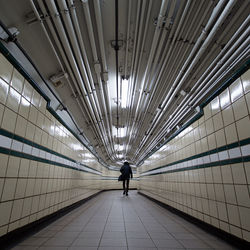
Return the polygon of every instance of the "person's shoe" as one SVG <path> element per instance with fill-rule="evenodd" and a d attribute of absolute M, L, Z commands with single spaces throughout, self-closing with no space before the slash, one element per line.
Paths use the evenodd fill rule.
<path fill-rule="evenodd" d="M 123 195 L 125 195 L 125 191 L 124 190 Z"/>
<path fill-rule="evenodd" d="M 128 196 L 128 193 L 126 193 L 126 196 Z"/>

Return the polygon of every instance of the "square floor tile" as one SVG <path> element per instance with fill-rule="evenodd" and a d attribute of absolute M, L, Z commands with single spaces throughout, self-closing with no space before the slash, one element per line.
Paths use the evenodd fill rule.
<path fill-rule="evenodd" d="M 77 246 L 73 246 L 66 249 L 71 250 L 98 250 L 98 247 L 89 247 Z"/>
<path fill-rule="evenodd" d="M 156 250 L 159 248 L 153 247 L 135 247 L 131 246 L 133 247 L 128 247 L 129 250 Z"/>
<path fill-rule="evenodd" d="M 153 240 L 155 244 L 157 247 L 157 248 L 161 247 L 176 248 L 184 248 L 177 240 L 173 239 L 163 239 L 165 240 L 159 239 L 155 239 Z"/>
<path fill-rule="evenodd" d="M 163 239 L 161 240 L 168 239 L 174 239 L 174 238 L 170 233 L 166 232 L 148 232 L 151 238 L 154 239 Z"/>
<path fill-rule="evenodd" d="M 108 226 L 106 227 L 105 227 L 104 231 L 111 231 L 118 232 L 116 231 L 120 232 L 124 232 L 125 231 L 125 227 L 123 226 Z"/>
<path fill-rule="evenodd" d="M 57 232 L 58 234 L 58 231 L 46 230 L 48 231 L 42 230 L 33 235 L 33 237 L 43 237 L 48 238 L 53 237 Z"/>
<path fill-rule="evenodd" d="M 71 245 L 74 240 L 74 238 L 60 238 L 62 237 L 54 238 L 55 237 L 51 238 L 46 242 L 45 242 L 44 246 L 64 246 L 66 247 Z"/>
<path fill-rule="evenodd" d="M 149 234 L 145 231 L 143 232 L 139 232 L 127 231 L 126 233 L 126 237 L 129 239 L 150 239 L 150 238 Z"/>
<path fill-rule="evenodd" d="M 236 248 L 217 237 L 208 233 L 191 223 L 139 195 L 134 191 L 131 192 L 129 197 L 122 197 L 121 191 L 111 191 L 109 192 L 104 192 L 69 213 L 38 232 L 34 232 L 34 236 L 28 238 L 12 249 L 20 250 L 39 249 L 45 249 L 62 250 L 66 249 L 75 250 L 136 250 L 149 250 L 184 249 L 218 249 L 231 250 Z"/>
<path fill-rule="evenodd" d="M 167 230 L 163 227 L 152 227 L 148 226 L 147 228 L 146 226 L 146 230 L 149 232 L 167 232 Z"/>
<path fill-rule="evenodd" d="M 98 238 L 80 238 L 76 239 L 73 243 L 72 246 L 80 246 L 89 247 L 96 246 L 96 248 L 99 244 L 100 239 Z"/>
<path fill-rule="evenodd" d="M 127 250 L 127 247 L 122 247 L 118 246 L 120 247 L 99 247 L 98 250 Z"/>
<path fill-rule="evenodd" d="M 102 231 L 96 232 L 92 232 L 82 231 L 84 232 L 80 232 L 80 235 L 79 233 L 78 238 L 96 238 L 100 239 L 102 235 Z"/>
<path fill-rule="evenodd" d="M 76 238 L 79 234 L 81 232 L 75 231 L 59 231 L 61 232 L 57 232 L 53 237 L 58 237 L 56 238 L 60 237 L 65 238 L 69 237 L 72 238 Z"/>
<path fill-rule="evenodd" d="M 20 243 L 18 244 L 21 246 L 38 246 L 36 247 L 40 246 L 50 238 L 40 237 L 31 237 L 27 239 L 26 239 Z"/>
<path fill-rule="evenodd" d="M 108 247 L 108 246 L 112 247 L 125 246 L 127 246 L 127 244 L 126 239 L 113 238 L 109 239 L 111 238 L 102 238 L 100 243 L 100 247 L 105 247 L 103 246 Z"/>
<path fill-rule="evenodd" d="M 198 239 L 182 239 L 178 241 L 186 248 L 209 248 L 209 245 L 208 245 L 202 241 Z"/>
<path fill-rule="evenodd" d="M 13 250 L 34 250 L 38 249 L 38 247 L 32 246 L 22 246 L 18 245 L 10 249 Z"/>
<path fill-rule="evenodd" d="M 83 230 L 84 226 L 77 226 L 67 225 L 69 226 L 65 226 L 62 230 L 63 231 L 78 232 L 79 232 Z"/>
<path fill-rule="evenodd" d="M 69 248 L 65 247 L 62 247 L 58 246 L 60 247 L 52 246 L 44 246 L 37 248 L 40 250 L 66 250 Z"/>
<path fill-rule="evenodd" d="M 174 238 L 177 239 L 199 239 L 193 234 L 187 233 L 183 233 L 173 232 L 171 233 Z"/>
<path fill-rule="evenodd" d="M 129 238 L 131 239 L 127 239 L 128 243 L 128 246 L 131 247 L 142 247 L 140 248 L 146 247 L 144 248 L 149 247 L 155 247 L 155 246 L 154 242 L 150 239 L 133 239 Z"/>
<path fill-rule="evenodd" d="M 110 231 L 104 231 L 103 236 L 102 234 L 102 238 L 124 238 L 125 240 L 126 236 L 126 235 L 124 231 L 120 232 L 121 231 L 116 231 L 112 232 L 114 231 L 108 232 Z"/>

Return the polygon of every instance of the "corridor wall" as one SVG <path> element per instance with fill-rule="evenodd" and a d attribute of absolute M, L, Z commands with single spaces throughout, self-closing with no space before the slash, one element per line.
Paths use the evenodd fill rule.
<path fill-rule="evenodd" d="M 184 130 L 160 149 L 148 158 L 138 170 L 140 177 L 138 188 L 140 192 L 216 227 L 247 241 L 250 241 L 250 197 L 249 199 L 250 170 L 250 70 L 248 70 L 220 94 L 211 101 L 204 109 L 204 115 Z"/>
<path fill-rule="evenodd" d="M 70 131 L 57 120 L 47 108 L 47 103 L 42 95 L 37 92 L 32 86 L 9 62 L 1 53 L 0 56 L 0 236 L 23 226 L 90 196 L 98 192 L 103 189 L 116 188 L 117 181 L 110 182 L 106 185 L 107 178 L 102 176 L 105 171 L 105 176 L 109 176 L 109 170 L 98 162 L 96 158 L 77 139 Z"/>

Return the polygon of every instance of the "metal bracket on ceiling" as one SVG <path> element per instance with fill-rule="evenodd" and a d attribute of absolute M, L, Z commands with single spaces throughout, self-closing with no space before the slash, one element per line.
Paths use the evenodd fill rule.
<path fill-rule="evenodd" d="M 0 29 L 0 39 L 3 40 L 8 43 L 9 42 L 15 42 L 17 39 L 18 34 L 20 33 L 16 27 L 14 27 L 8 28 L 9 33 L 9 35 L 7 31 L 5 31 L 1 26 Z"/>
<path fill-rule="evenodd" d="M 56 107 L 56 109 L 54 110 L 59 111 L 66 111 L 67 109 L 64 105 L 60 104 Z"/>
<path fill-rule="evenodd" d="M 113 40 L 111 42 L 111 47 L 115 50 L 119 50 L 123 47 L 124 43 L 124 41 L 122 40 L 117 40 L 119 41 Z"/>

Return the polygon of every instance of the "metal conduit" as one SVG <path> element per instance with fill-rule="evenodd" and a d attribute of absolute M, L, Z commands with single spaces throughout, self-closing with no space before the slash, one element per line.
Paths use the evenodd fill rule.
<path fill-rule="evenodd" d="M 194 64 L 197 62 L 200 57 L 215 33 L 219 26 L 230 11 L 233 6 L 236 2 L 232 0 L 227 5 L 223 11 L 215 25 L 212 29 L 207 38 L 204 42 L 202 47 L 199 50 L 191 64 L 185 72 L 184 77 L 181 78 L 181 80 L 176 87 L 176 89 L 174 88 L 176 84 L 179 80 L 182 74 L 183 70 L 180 71 L 179 76 L 178 76 L 173 84 L 169 93 L 165 99 L 165 102 L 166 102 L 167 99 L 167 103 L 164 103 L 163 104 L 163 109 L 155 118 L 153 122 L 154 126 L 151 126 L 150 131 L 152 131 L 156 126 L 166 110 L 175 95 L 179 90 L 181 85 L 184 81 L 188 73 L 192 69 Z M 218 13 L 224 4 L 222 0 L 216 7 L 213 12 L 206 26 L 196 44 L 200 44 L 201 40 L 201 36 L 203 40 L 203 38 L 206 34 L 206 30 L 211 26 Z M 187 63 L 190 59 L 189 59 L 196 49 L 198 45 L 193 48 L 193 49 L 189 57 L 183 67 L 184 68 L 186 67 Z M 168 99 L 170 95 L 171 92 L 171 96 L 170 99 Z"/>
<path fill-rule="evenodd" d="M 118 63 L 118 53 L 121 60 L 124 55 L 121 71 L 125 77 L 129 76 L 129 86 L 126 104 L 126 138 L 123 142 L 125 147 L 123 151 L 133 161 L 140 162 L 168 136 L 175 130 L 177 125 L 184 122 L 195 114 L 195 108 L 220 82 L 238 63 L 243 63 L 249 50 L 249 16 L 246 18 L 246 12 L 247 0 L 241 6 L 234 0 L 203 1 L 195 2 L 190 0 L 173 2 L 169 0 L 162 0 L 158 6 L 153 5 L 153 0 L 128 1 L 127 6 L 125 35 L 126 47 L 120 51 L 118 45 L 118 0 L 115 0 L 115 49 L 116 71 L 116 93 L 117 103 L 116 110 L 117 128 L 122 125 L 118 115 L 123 111 L 118 103 L 120 82 Z M 91 125 L 87 135 L 91 141 L 100 145 L 99 153 L 110 161 L 117 161 L 114 136 L 112 134 L 112 119 L 108 77 L 108 68 L 105 51 L 106 41 L 104 37 L 102 18 L 102 10 L 107 11 L 100 1 L 95 0 L 91 3 L 86 0 L 81 0 L 79 5 L 74 6 L 74 0 L 51 0 L 37 1 L 36 5 L 40 7 L 39 12 L 34 4 L 34 0 L 30 0 L 31 5 L 58 63 L 62 72 L 69 73 L 69 78 L 65 80 L 72 92 L 77 106 L 77 112 L 83 113 L 83 118 L 77 120 Z M 75 6 L 81 6 L 86 23 L 87 36 L 82 36 L 79 18 L 81 14 Z M 155 29 L 151 26 L 150 20 L 153 16 L 158 17 Z M 133 51 L 129 50 L 129 39 L 133 34 Z M 230 29 L 238 30 L 228 40 Z M 240 20 L 242 14 L 246 19 L 242 24 Z M 73 105 L 69 104 L 68 110 L 73 110 Z M 152 35 L 147 41 L 149 29 Z M 43 13 L 44 18 L 40 16 L 38 12 Z M 88 45 L 91 51 L 85 51 Z M 95 65 L 91 65 L 92 57 Z M 229 14 L 233 14 L 229 21 Z M 218 33 L 222 26 L 222 31 Z"/>
<path fill-rule="evenodd" d="M 197 90 L 197 86 L 194 86 L 193 89 L 197 93 L 190 95 L 187 101 L 186 99 L 186 102 L 181 103 L 180 108 L 181 106 L 182 112 L 181 110 L 174 112 L 178 115 L 175 117 L 175 120 L 171 119 L 171 123 L 166 127 L 171 129 L 170 125 L 171 126 L 176 126 L 182 118 L 184 114 L 190 110 L 191 110 L 191 106 L 186 105 L 192 100 L 193 102 L 197 101 L 195 105 L 197 105 L 197 102 L 205 96 L 209 90 L 213 88 L 213 87 L 216 83 L 215 79 L 221 80 L 221 75 L 219 78 L 219 74 L 224 74 L 225 76 L 225 71 L 228 67 L 228 65 L 232 64 L 236 57 L 238 58 L 238 57 L 242 55 L 240 53 L 249 49 L 249 45 L 250 37 L 246 40 L 245 40 L 247 36 L 249 33 L 249 28 L 245 32 L 240 38 L 237 43 L 231 48 L 229 53 L 235 51 L 232 55 L 230 59 L 229 60 L 226 54 L 223 58 L 223 62 L 222 62 L 216 66 L 220 65 L 218 66 L 224 65 L 217 71 L 215 67 L 213 71 L 210 75 L 215 72 L 218 72 L 211 78 L 210 79 L 208 83 L 204 86 L 204 84 L 198 86 L 200 86 Z M 166 132 L 164 129 L 162 133 L 160 130 L 158 135 L 155 139 L 153 147 L 158 144 L 160 139 L 158 138 L 162 138 Z M 243 41 L 245 42 L 236 50 L 234 49 L 239 46 L 238 45 L 238 44 Z M 232 43 L 234 39 L 230 39 L 231 43 Z M 226 45 L 229 46 L 229 44 Z M 212 85 L 210 84 L 213 83 Z M 175 125 L 172 124 L 174 123 Z"/>
<path fill-rule="evenodd" d="M 149 101 L 146 100 L 150 97 L 148 96 L 151 95 L 155 92 L 157 86 L 155 83 L 153 90 L 151 90 L 152 80 L 151 76 L 149 79 L 149 85 L 147 90 L 145 90 L 146 95 L 145 93 L 142 103 L 145 105 L 139 109 L 140 111 L 139 117 L 142 113 L 143 117 L 140 117 L 139 120 L 141 120 L 141 124 L 145 121 L 145 117 L 146 117 L 144 110 L 148 110 Z M 180 21 L 178 24 L 177 29 L 175 33 L 175 37 L 172 41 L 173 44 L 175 42 L 178 31 L 180 28 L 184 20 L 184 18 L 186 14 L 190 4 L 190 1 L 188 1 L 188 3 L 186 5 Z M 154 60 L 155 63 L 154 63 L 153 67 L 152 72 L 155 72 L 156 70 L 156 62 L 157 62 L 160 55 L 160 54 L 161 53 L 157 53 L 157 59 Z M 162 35 L 161 44 L 161 46 L 163 46 L 163 42 L 165 39 L 166 33 L 163 37 Z M 174 13 L 170 12 L 170 15 Z M 162 51 L 160 50 L 158 50 L 158 52 Z M 172 9 L 173 12 L 173 6 L 171 9 Z M 147 108 L 144 107 L 147 105 Z M 141 127 L 141 125 L 138 126 Z M 160 45 L 159 47 L 161 48 Z M 137 132 L 138 134 L 138 129 Z M 165 28 L 164 30 L 166 30 Z M 179 12 L 180 14 L 180 11 Z"/>
<path fill-rule="evenodd" d="M 180 107 L 184 107 L 184 106 L 183 102 L 180 106 Z M 225 46 L 229 46 L 230 43 L 229 43 Z M 233 50 L 235 48 L 232 48 L 232 52 Z M 237 45 L 233 46 L 236 47 L 236 46 Z M 202 98 L 201 96 L 200 100 Z M 237 41 L 239 42 L 238 39 Z M 233 40 L 232 38 L 231 40 Z M 246 30 L 246 32 L 247 32 L 247 31 Z M 215 68 L 215 70 L 216 70 L 216 69 Z M 207 85 L 206 84 L 206 86 L 207 86 Z"/>
<path fill-rule="evenodd" d="M 59 34 L 63 40 L 62 41 L 63 45 L 64 44 L 67 55 L 67 57 L 73 65 L 73 69 L 77 79 L 80 83 L 81 91 L 83 91 L 83 96 L 85 96 L 85 100 L 87 104 L 87 110 L 91 111 L 90 112 L 90 116 L 89 116 L 92 121 L 93 118 L 94 129 L 96 129 L 96 135 L 98 138 L 100 134 L 101 135 L 99 127 L 95 125 L 98 125 L 98 123 L 94 114 L 94 112 L 92 109 L 93 106 L 92 105 L 89 96 L 88 96 L 79 72 L 78 69 L 77 65 L 74 59 L 66 36 L 64 32 L 63 31 L 63 27 L 61 23 L 59 18 L 60 18 L 56 9 L 55 3 L 53 6 L 52 2 L 49 2 L 50 5 L 49 8 L 53 13 L 54 10 L 55 14 L 54 19 L 56 22 L 57 29 L 59 32 Z M 76 84 L 77 89 L 78 88 L 78 84 Z M 52 30 L 52 34 L 54 31 L 55 30 Z M 80 94 L 80 98 L 82 98 L 81 96 Z M 42 2 L 38 3 L 41 4 L 41 3 Z M 83 103 L 84 105 L 84 100 Z"/>

